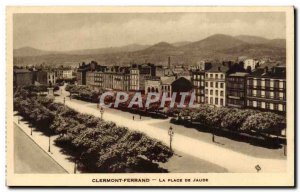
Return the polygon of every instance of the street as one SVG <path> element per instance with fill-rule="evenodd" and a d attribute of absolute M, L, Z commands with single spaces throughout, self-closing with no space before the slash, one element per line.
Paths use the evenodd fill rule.
<path fill-rule="evenodd" d="M 258 172 L 254 167 L 258 165 L 262 168 L 260 172 L 284 172 L 286 169 L 286 159 L 279 159 L 253 156 L 233 150 L 230 148 L 223 147 L 216 143 L 210 143 L 206 141 L 202 141 L 201 138 L 190 137 L 180 133 L 175 133 L 172 144 L 177 154 L 184 153 L 194 157 L 220 166 L 226 169 L 230 172 L 242 172 L 246 173 L 251 172 Z M 142 120 L 143 121 L 130 119 L 129 113 L 119 111 L 118 113 L 114 112 L 110 113 L 110 109 L 105 109 L 103 116 L 104 120 L 112 121 L 121 126 L 125 126 L 132 130 L 134 130 L 142 132 L 153 138 L 157 139 L 168 145 L 169 141 L 169 137 L 166 130 L 159 128 L 157 125 L 167 120 L 153 119 L 149 118 Z M 56 97 L 56 101 L 62 103 L 65 96 L 66 100 L 66 105 L 82 113 L 85 113 L 100 117 L 100 113 L 95 104 L 82 101 L 78 101 L 73 99 L 71 100 L 67 97 L 69 93 L 65 91 L 63 86 L 62 96 Z M 256 147 L 254 145 L 251 149 L 255 151 Z"/>
<path fill-rule="evenodd" d="M 15 173 L 68 173 L 55 161 L 30 138 L 23 132 L 21 128 L 18 127 L 18 125 L 14 124 L 14 157 Z"/>

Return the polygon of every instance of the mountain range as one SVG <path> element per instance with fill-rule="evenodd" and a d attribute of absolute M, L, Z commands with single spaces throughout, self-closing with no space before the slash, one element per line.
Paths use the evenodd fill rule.
<path fill-rule="evenodd" d="M 162 42 L 152 45 L 131 44 L 125 46 L 94 49 L 88 49 L 68 51 L 49 51 L 41 50 L 30 47 L 25 47 L 13 50 L 14 58 L 14 64 L 19 65 L 37 64 L 66 65 L 76 65 L 81 62 L 85 61 L 94 60 L 99 63 L 109 65 L 120 64 L 128 64 L 134 62 L 138 63 L 149 62 L 159 64 L 166 65 L 168 56 L 171 56 L 172 63 L 189 65 L 205 59 L 210 60 L 220 60 L 235 59 L 240 56 L 244 56 L 248 57 L 257 58 L 267 57 L 283 61 L 285 60 L 286 44 L 285 39 L 268 39 L 261 37 L 244 35 L 232 36 L 220 34 L 216 34 L 195 42 L 185 41 L 173 43 Z"/>

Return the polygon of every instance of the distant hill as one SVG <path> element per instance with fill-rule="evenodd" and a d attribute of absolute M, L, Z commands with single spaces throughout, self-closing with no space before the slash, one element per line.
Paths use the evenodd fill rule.
<path fill-rule="evenodd" d="M 86 55 L 103 54 L 108 54 L 122 52 L 129 52 L 141 50 L 146 48 L 150 46 L 149 45 L 132 44 L 128 45 L 119 47 L 111 47 L 105 48 L 93 49 L 77 50 L 65 52 L 63 53 L 74 55 Z"/>
<path fill-rule="evenodd" d="M 182 47 L 185 50 L 191 51 L 200 50 L 207 50 L 212 51 L 226 49 L 238 46 L 246 43 L 242 41 L 231 36 L 227 35 L 220 34 L 216 34 L 208 37 L 202 40 L 191 43 L 186 45 Z"/>
<path fill-rule="evenodd" d="M 235 36 L 235 38 L 236 38 L 247 43 L 252 44 L 264 44 L 268 42 L 269 40 L 265 38 L 256 36 L 244 35 L 238 35 L 240 36 Z"/>
<path fill-rule="evenodd" d="M 172 43 L 173 46 L 178 47 L 186 45 L 192 43 L 191 41 L 182 41 L 178 42 Z"/>
<path fill-rule="evenodd" d="M 284 39 L 268 39 L 261 37 L 255 36 L 243 35 L 242 35 L 234 37 L 236 38 L 250 44 L 264 44 L 269 45 L 274 47 L 285 48 L 286 46 L 286 40 Z"/>
<path fill-rule="evenodd" d="M 46 51 L 29 47 L 24 47 L 17 49 L 14 50 L 14 56 L 16 57 L 37 56 L 54 54 L 59 54 L 78 55 L 85 55 L 104 54 L 109 54 L 114 53 L 123 52 L 127 51 L 128 52 L 141 50 L 146 48 L 150 46 L 149 45 L 131 44 L 129 45 L 118 47 L 113 47 L 94 49 L 72 50 L 73 51 Z"/>
<path fill-rule="evenodd" d="M 162 42 L 152 45 L 144 45 L 134 44 L 126 46 L 118 47 L 94 49 L 72 51 L 66 52 L 52 52 L 44 51 L 28 47 L 14 50 L 14 64 L 20 65 L 35 64 L 40 64 L 42 63 L 54 65 L 78 65 L 80 62 L 94 60 L 101 64 L 108 65 L 127 65 L 133 62 L 138 63 L 149 62 L 163 65 L 167 65 L 167 59 L 170 55 L 172 64 L 180 64 L 189 65 L 194 64 L 201 60 L 226 60 L 230 59 L 233 60 L 240 56 L 244 56 L 256 58 L 271 57 L 269 58 L 284 60 L 285 58 L 285 39 L 279 39 L 269 40 L 264 38 L 252 36 L 238 36 L 234 37 L 229 35 L 217 34 L 195 42 L 181 42 L 171 44 L 167 42 Z"/>
<path fill-rule="evenodd" d="M 274 47 L 283 48 L 285 49 L 286 47 L 286 40 L 284 39 L 272 39 L 274 40 L 270 40 L 267 44 Z"/>
<path fill-rule="evenodd" d="M 23 48 L 15 49 L 13 52 L 14 57 L 19 57 L 34 56 L 38 56 L 52 54 L 58 53 L 59 52 L 50 51 L 46 51 L 37 49 L 30 47 L 21 47 Z"/>

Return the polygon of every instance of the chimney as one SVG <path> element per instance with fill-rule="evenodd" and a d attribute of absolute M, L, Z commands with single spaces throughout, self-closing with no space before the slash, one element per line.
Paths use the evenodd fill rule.
<path fill-rule="evenodd" d="M 168 58 L 168 68 L 170 69 L 171 62 L 170 55 Z"/>

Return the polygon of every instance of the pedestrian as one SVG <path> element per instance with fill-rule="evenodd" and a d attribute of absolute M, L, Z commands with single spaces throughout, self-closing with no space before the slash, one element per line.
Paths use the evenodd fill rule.
<path fill-rule="evenodd" d="M 142 117 L 140 114 L 140 121 Z"/>
<path fill-rule="evenodd" d="M 134 121 L 134 116 L 132 117 L 133 119 Z"/>

